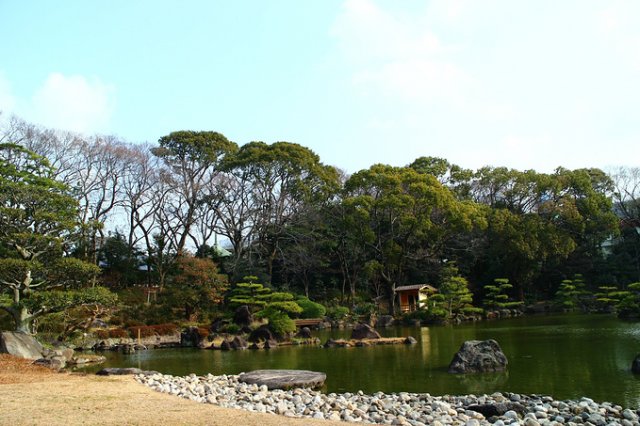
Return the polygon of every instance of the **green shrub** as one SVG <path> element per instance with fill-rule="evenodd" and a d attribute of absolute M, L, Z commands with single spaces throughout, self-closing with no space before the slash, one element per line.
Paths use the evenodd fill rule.
<path fill-rule="evenodd" d="M 620 301 L 616 307 L 619 317 L 628 319 L 635 318 L 640 318 L 640 282 L 628 284 L 627 289 L 621 297 Z"/>
<path fill-rule="evenodd" d="M 327 309 L 327 315 L 330 319 L 335 320 L 343 320 L 349 316 L 350 312 L 349 308 L 342 306 L 336 306 Z"/>
<path fill-rule="evenodd" d="M 444 321 L 448 316 L 448 312 L 446 309 L 439 307 L 433 307 L 429 309 L 421 309 L 408 313 L 404 314 L 402 318 L 405 323 L 409 323 L 419 319 L 423 323 L 427 324 L 440 323 Z"/>
<path fill-rule="evenodd" d="M 478 314 L 482 314 L 484 313 L 484 309 L 477 307 L 470 306 L 462 308 L 462 313 L 466 315 Z M 521 305 L 519 304 L 519 302 L 517 306 Z"/>
<path fill-rule="evenodd" d="M 65 316 L 64 312 L 58 312 L 46 315 L 40 317 L 38 322 L 37 329 L 38 333 L 62 333 L 65 329 Z"/>
<path fill-rule="evenodd" d="M 312 301 L 305 297 L 296 300 L 296 302 L 302 309 L 301 318 L 320 318 L 325 316 L 327 311 L 325 307 L 321 304 Z"/>
<path fill-rule="evenodd" d="M 357 305 L 354 309 L 354 314 L 368 316 L 372 314 L 376 311 L 376 305 L 372 303 L 368 302 L 362 302 Z"/>
<path fill-rule="evenodd" d="M 286 334 L 295 332 L 296 330 L 295 322 L 285 313 L 280 311 L 272 310 L 265 315 L 269 322 L 269 327 L 276 335 L 283 338 Z"/>

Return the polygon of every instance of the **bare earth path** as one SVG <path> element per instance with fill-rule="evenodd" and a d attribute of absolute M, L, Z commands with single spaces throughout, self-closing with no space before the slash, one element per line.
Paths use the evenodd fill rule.
<path fill-rule="evenodd" d="M 30 361 L 0 354 L 0 425 L 7 425 L 110 425 L 162 425 L 227 425 L 294 426 L 309 425 L 324 426 L 343 423 L 308 419 L 294 419 L 276 415 L 253 413 L 203 404 L 156 392 L 138 383 L 131 376 L 103 377 L 52 372 L 45 368 L 30 365 Z"/>

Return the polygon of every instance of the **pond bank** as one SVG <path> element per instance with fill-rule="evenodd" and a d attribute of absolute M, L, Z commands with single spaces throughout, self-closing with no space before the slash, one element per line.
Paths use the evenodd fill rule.
<path fill-rule="evenodd" d="M 268 390 L 266 386 L 242 383 L 236 375 L 206 376 L 191 375 L 183 377 L 159 374 L 137 375 L 136 380 L 155 390 L 198 402 L 218 405 L 222 407 L 242 409 L 258 413 L 271 413 L 293 418 L 320 419 L 339 421 L 418 426 L 431 425 L 499 426 L 510 425 L 542 426 L 571 425 L 581 425 L 608 426 L 612 425 L 635 426 L 640 425 L 637 411 L 606 402 L 599 404 L 588 398 L 570 401 L 559 401 L 547 396 L 495 393 L 491 395 L 438 396 L 404 392 L 388 394 L 380 392 L 370 395 L 361 392 L 337 394 L 326 394 L 308 389 L 278 390 Z"/>

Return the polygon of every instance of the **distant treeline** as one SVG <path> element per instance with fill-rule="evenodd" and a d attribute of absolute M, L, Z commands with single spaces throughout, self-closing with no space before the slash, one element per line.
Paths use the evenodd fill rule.
<path fill-rule="evenodd" d="M 640 169 L 623 168 L 607 173 L 596 168 L 572 170 L 561 168 L 549 174 L 490 166 L 473 171 L 439 158 L 424 156 L 401 168 L 378 163 L 351 175 L 326 164 L 310 149 L 292 142 L 253 142 L 240 146 L 215 131 L 177 131 L 160 138 L 157 144 L 134 144 L 113 136 L 87 136 L 44 128 L 13 118 L 1 129 L 0 142 L 18 144 L 48 159 L 55 170 L 55 179 L 65 184 L 79 204 L 79 233 L 65 249 L 65 254 L 103 267 L 102 282 L 114 290 L 141 284 L 165 285 L 183 256 L 211 258 L 234 283 L 251 274 L 274 289 L 301 293 L 315 299 L 350 304 L 386 299 L 391 305 L 395 286 L 424 283 L 439 287 L 448 265 L 455 265 L 479 301 L 486 296 L 484 286 L 493 284 L 496 278 L 506 278 L 513 285 L 511 298 L 528 302 L 554 297 L 562 282 L 580 273 L 589 288 L 611 285 L 621 289 L 640 278 Z"/>

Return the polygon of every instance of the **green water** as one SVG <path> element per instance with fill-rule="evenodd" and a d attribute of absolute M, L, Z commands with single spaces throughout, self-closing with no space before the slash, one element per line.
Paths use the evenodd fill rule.
<path fill-rule="evenodd" d="M 558 399 L 572 399 L 587 396 L 597 401 L 608 401 L 635 408 L 640 406 L 640 379 L 630 372 L 631 362 L 640 351 L 640 323 L 625 323 L 611 316 L 564 316 L 539 316 L 463 325 L 386 329 L 382 334 L 386 336 L 414 336 L 418 341 L 418 345 L 406 345 L 325 349 L 320 347 L 298 346 L 255 351 L 251 350 L 230 352 L 190 349 L 164 349 L 138 352 L 132 355 L 105 353 L 109 360 L 100 367 L 137 367 L 175 375 L 200 374 L 233 374 L 258 369 L 305 369 L 325 372 L 327 376 L 325 392 L 363 391 L 368 392 L 427 392 L 433 395 L 452 394 L 476 394 L 502 391 L 551 395 Z M 497 339 L 509 361 L 508 372 L 499 374 L 453 375 L 447 373 L 447 366 L 465 339 Z M 330 337 L 348 336 L 348 331 L 316 332 L 323 342 Z"/>

